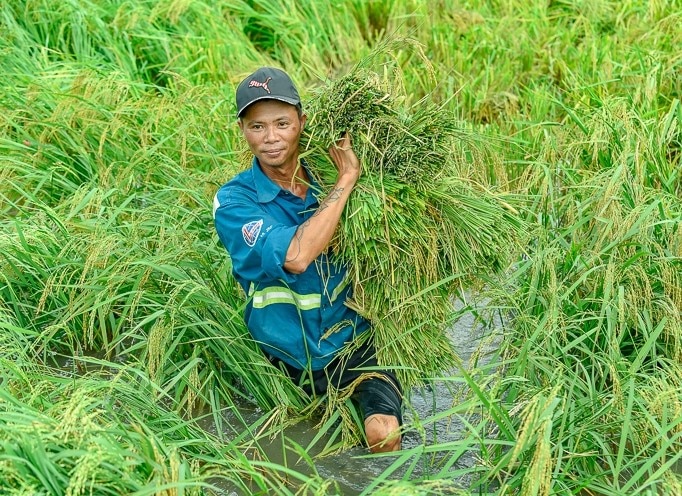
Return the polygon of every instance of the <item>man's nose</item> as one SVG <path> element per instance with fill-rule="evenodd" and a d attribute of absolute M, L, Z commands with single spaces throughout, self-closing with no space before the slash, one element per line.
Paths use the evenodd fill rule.
<path fill-rule="evenodd" d="M 276 141 L 277 140 L 277 136 L 276 129 L 274 126 L 268 126 L 267 128 L 266 126 L 265 140 L 268 142 Z"/>

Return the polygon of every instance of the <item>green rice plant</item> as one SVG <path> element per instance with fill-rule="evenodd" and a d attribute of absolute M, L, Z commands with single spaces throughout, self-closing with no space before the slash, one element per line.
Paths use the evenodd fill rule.
<path fill-rule="evenodd" d="M 357 11 L 345 2 L 332 4 L 327 2 L 280 0 L 271 1 L 257 0 L 246 2 L 236 0 L 222 0 L 221 5 L 226 9 L 226 16 L 238 23 L 251 42 L 257 52 L 264 53 L 278 64 L 291 70 L 294 77 L 306 79 L 322 68 L 326 69 L 339 67 L 360 56 L 368 49 L 356 19 Z M 251 71 L 244 71 L 244 77 Z"/>
<path fill-rule="evenodd" d="M 3 3 L 1 20 L 3 31 L 32 52 L 40 52 L 53 61 L 75 62 L 80 66 L 100 67 L 109 66 L 125 73 L 127 79 L 163 87 L 174 86 L 178 80 L 224 83 L 228 62 L 236 65 L 266 63 L 267 59 L 251 49 L 249 41 L 237 24 L 232 23 L 232 17 L 223 14 L 224 8 L 220 3 L 157 1 L 128 2 L 115 0 L 104 2 L 81 0 L 55 2 L 51 0 L 13 0 Z"/>
<path fill-rule="evenodd" d="M 0 481 L 6 494 L 85 494 L 218 494 L 228 488 L 256 494 L 294 494 L 289 482 L 297 480 L 308 488 L 308 494 L 323 494 L 321 489 L 330 485 L 318 477 L 310 477 L 274 463 L 250 460 L 244 456 L 242 440 L 220 441 L 191 421 L 183 418 L 159 405 L 154 396 L 154 384 L 146 380 L 142 371 L 110 363 L 107 368 L 110 372 L 67 378 L 52 375 L 48 369 L 36 370 L 33 389 L 20 391 L 13 395 L 2 385 L 0 391 Z"/>
<path fill-rule="evenodd" d="M 348 3 L 348 9 L 353 15 L 364 38 L 369 46 L 379 41 L 388 34 L 389 28 L 389 22 L 393 19 L 400 16 L 398 9 L 401 3 L 394 0 L 385 1 L 373 0 L 365 1 L 355 0 Z"/>
<path fill-rule="evenodd" d="M 459 487 L 454 483 L 449 483 L 444 480 L 438 480 L 436 481 L 418 481 L 417 483 L 406 481 L 393 481 L 384 485 L 379 489 L 373 492 L 372 494 L 384 496 L 398 496 L 402 495 L 409 496 L 448 495 L 454 496 L 457 495 L 464 496 L 471 493 Z"/>
<path fill-rule="evenodd" d="M 345 210 L 341 225 L 331 244 L 338 256 L 349 265 L 355 292 L 351 305 L 372 321 L 380 360 L 394 366 L 407 388 L 454 365 L 456 358 L 445 332 L 452 310 L 451 298 L 454 292 L 471 285 L 481 274 L 492 275 L 505 270 L 524 235 L 524 225 L 508 202 L 512 200 L 458 176 L 458 160 L 466 161 L 468 147 L 476 148 L 476 135 L 461 128 L 446 110 L 423 100 L 407 107 L 405 96 L 399 91 L 399 72 L 382 76 L 364 67 L 371 64 L 365 60 L 348 73 L 315 89 L 306 107 L 310 113 L 304 144 L 305 158 L 326 189 L 331 187 L 337 174 L 325 154 L 344 131 L 352 136 L 354 149 L 363 165 L 363 174 Z"/>
<path fill-rule="evenodd" d="M 645 494 L 648 489 L 667 495 L 679 482 L 672 470 L 682 454 L 682 435 L 679 412 L 682 395 L 679 384 L 680 332 L 679 221 L 682 210 L 679 199 L 646 186 L 625 161 L 599 174 L 564 171 L 559 189 L 548 189 L 540 210 L 548 221 L 529 259 L 520 264 L 500 292 L 500 302 L 515 304 L 510 324 L 515 336 L 503 344 L 510 361 L 504 372 L 509 381 L 504 388 L 503 404 L 510 410 L 513 429 L 505 432 L 505 439 L 516 444 L 513 450 L 499 449 L 489 476 L 500 480 L 504 491 L 518 490 L 532 495 L 585 491 L 602 494 Z M 552 411 L 538 408 L 555 399 Z M 516 457 L 526 449 L 522 462 Z M 549 397 L 538 402 L 551 389 Z M 543 469 L 534 473 L 535 465 Z"/>
<path fill-rule="evenodd" d="M 581 169 L 590 170 L 599 170 L 612 167 L 617 164 L 628 163 L 634 179 L 645 186 L 657 189 L 670 194 L 679 195 L 681 185 L 679 173 L 682 111 L 678 100 L 674 100 L 671 104 L 647 115 L 641 107 L 623 97 L 613 97 L 602 100 L 598 107 L 575 109 L 572 114 L 573 125 L 567 131 L 555 153 L 560 156 L 575 157 L 583 164 Z"/>
<path fill-rule="evenodd" d="M 205 403 L 218 412 L 221 403 L 232 404 L 235 398 L 246 397 L 266 408 L 299 405 L 304 394 L 270 364 L 248 336 L 241 313 L 244 300 L 229 272 L 229 266 L 216 239 L 202 232 L 192 206 L 183 211 L 178 203 L 169 203 L 161 193 L 157 200 L 147 195 L 148 207 L 141 207 L 144 198 L 130 198 L 118 204 L 116 191 L 83 190 L 81 195 L 63 203 L 58 212 L 48 208 L 26 221 L 17 221 L 8 229 L 2 231 L 2 252 L 0 264 L 0 295 L 19 326 L 32 330 L 32 353 L 43 353 L 43 362 L 53 352 L 78 356 L 95 351 L 109 357 L 128 357 L 143 362 L 150 377 L 175 399 L 176 408 L 190 411 Z M 202 225 L 207 225 L 210 212 L 206 210 Z"/>
<path fill-rule="evenodd" d="M 66 75 L 60 74 L 32 81 L 34 85 L 47 85 L 39 90 L 33 101 L 15 90 L 6 95 L 6 109 L 0 121 L 4 136 L 0 143 L 2 148 L 3 184 L 0 193 L 16 209 L 29 198 L 36 197 L 53 205 L 85 184 L 94 183 L 104 187 L 119 187 L 126 191 L 138 192 L 154 185 L 158 187 L 173 179 L 185 184 L 190 183 L 192 171 L 229 167 L 231 162 L 223 160 L 232 150 L 217 108 L 221 104 L 202 90 L 188 89 L 186 95 L 173 94 L 161 98 L 151 88 L 130 84 L 118 74 L 102 76 L 90 71 Z M 202 131 L 197 121 L 205 122 L 215 118 L 214 134 Z M 55 83 L 55 79 L 66 85 L 66 89 Z"/>
<path fill-rule="evenodd" d="M 503 3 L 475 2 L 463 5 L 439 1 L 438 7 L 422 2 L 394 5 L 393 16 L 386 19 L 390 32 L 414 37 L 423 44 L 429 61 L 403 54 L 401 62 L 411 70 L 405 71 L 406 93 L 416 100 L 426 95 L 436 102 L 445 104 L 465 122 L 474 123 L 487 140 L 498 143 L 506 166 L 479 170 L 493 173 L 487 177 L 503 187 L 510 180 L 522 179 L 524 172 L 533 168 L 535 152 L 554 154 L 557 148 L 550 145 L 572 131 L 573 117 L 602 106 L 605 99 L 615 97 L 631 100 L 646 120 L 655 118 L 663 128 L 662 117 L 680 97 L 679 61 L 674 48 L 682 41 L 679 29 L 680 11 L 668 3 L 625 2 L 618 10 L 610 1 L 590 4 L 557 2 L 542 4 L 530 2 Z M 672 159 L 669 170 L 674 172 L 679 148 L 674 138 L 662 155 Z M 582 134 L 569 139 L 574 143 L 585 141 Z M 656 167 L 666 167 L 665 162 L 656 161 Z"/>
<path fill-rule="evenodd" d="M 33 391 L 34 387 L 33 380 L 38 365 L 31 359 L 31 348 L 30 344 L 31 336 L 30 332 L 18 326 L 16 321 L 13 317 L 11 311 L 2 305 L 0 309 L 0 386 L 11 393 Z"/>
<path fill-rule="evenodd" d="M 3 94 L 2 133 L 2 184 L 0 191 L 2 211 L 16 217 L 16 223 L 2 226 L 3 246 L 14 245 L 3 253 L 2 294 L 18 322 L 33 333 L 32 351 L 47 357 L 55 352 L 79 356 L 95 352 L 110 357 L 133 357 L 146 363 L 151 376 L 175 397 L 177 409 L 192 410 L 207 402 L 218 412 L 222 401 L 231 404 L 235 397 L 245 396 L 266 408 L 300 402 L 301 393 L 265 360 L 255 344 L 249 340 L 239 314 L 244 302 L 229 274 L 229 264 L 210 226 L 210 197 L 232 163 L 226 160 L 232 147 L 221 113 L 224 98 L 211 89 L 186 86 L 161 94 L 158 87 L 130 81 L 119 71 L 106 72 L 100 68 L 82 68 L 87 63 L 72 66 L 46 58 L 31 59 L 16 47 L 7 47 L 2 62 L 10 90 Z M 262 388 L 256 384 L 264 380 L 270 385 Z"/>
<path fill-rule="evenodd" d="M 567 345 L 561 336 L 561 327 L 549 328 L 547 320 L 525 322 L 526 316 L 518 316 L 515 331 L 524 333 L 518 341 L 518 349 L 502 362 L 493 361 L 490 366 L 494 372 L 482 381 L 476 370 L 459 369 L 471 392 L 451 410 L 441 413 L 468 419 L 468 428 L 462 440 L 453 444 L 441 442 L 420 446 L 419 450 L 443 451 L 442 470 L 429 474 L 428 480 L 451 480 L 466 473 L 471 477 L 468 487 L 472 493 L 575 494 L 673 494 L 680 483 L 673 469 L 680 460 L 681 425 L 680 409 L 679 364 L 670 361 L 663 362 L 657 372 L 638 372 L 624 361 L 611 365 L 604 354 L 593 356 L 592 363 L 601 364 L 619 380 L 618 387 L 602 384 L 603 377 L 588 369 L 586 359 L 579 361 L 574 357 L 589 339 L 579 334 Z M 481 463 L 466 470 L 455 470 L 460 455 L 474 451 Z M 654 333 L 639 352 L 643 357 L 654 345 L 658 335 Z M 405 458 L 391 467 L 389 474 L 408 463 Z M 571 324 L 565 321 L 554 326 Z"/>

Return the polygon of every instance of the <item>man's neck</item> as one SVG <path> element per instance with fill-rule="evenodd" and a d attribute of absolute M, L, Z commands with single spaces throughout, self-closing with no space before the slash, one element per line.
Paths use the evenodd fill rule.
<path fill-rule="evenodd" d="M 276 184 L 282 188 L 303 199 L 305 199 L 309 184 L 309 179 L 306 170 L 299 164 L 292 170 L 274 169 L 261 167 L 261 169 L 266 176 Z"/>

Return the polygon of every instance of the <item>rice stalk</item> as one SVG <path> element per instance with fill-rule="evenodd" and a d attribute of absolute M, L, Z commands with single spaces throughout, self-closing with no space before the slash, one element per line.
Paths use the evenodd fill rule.
<path fill-rule="evenodd" d="M 500 273 L 508 267 L 524 231 L 523 223 L 500 195 L 456 175 L 458 151 L 467 147 L 476 148 L 476 136 L 462 128 L 446 109 L 424 99 L 411 105 L 393 83 L 400 73 L 380 75 L 368 69 L 365 60 L 347 73 L 314 89 L 306 109 L 311 115 L 303 143 L 305 160 L 325 187 L 329 188 L 335 179 L 335 171 L 325 153 L 345 131 L 352 136 L 354 150 L 363 165 L 363 174 L 348 203 L 340 226 L 330 247 L 350 267 L 355 293 L 349 304 L 373 322 L 380 361 L 396 367 L 407 388 L 454 366 L 456 357 L 445 332 L 452 310 L 451 296 L 481 278 Z"/>

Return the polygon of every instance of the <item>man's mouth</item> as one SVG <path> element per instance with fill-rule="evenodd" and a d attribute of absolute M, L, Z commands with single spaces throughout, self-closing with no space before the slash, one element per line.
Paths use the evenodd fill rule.
<path fill-rule="evenodd" d="M 273 150 L 266 150 L 262 153 L 267 156 L 276 156 L 280 154 L 283 150 L 281 149 L 277 149 Z"/>

